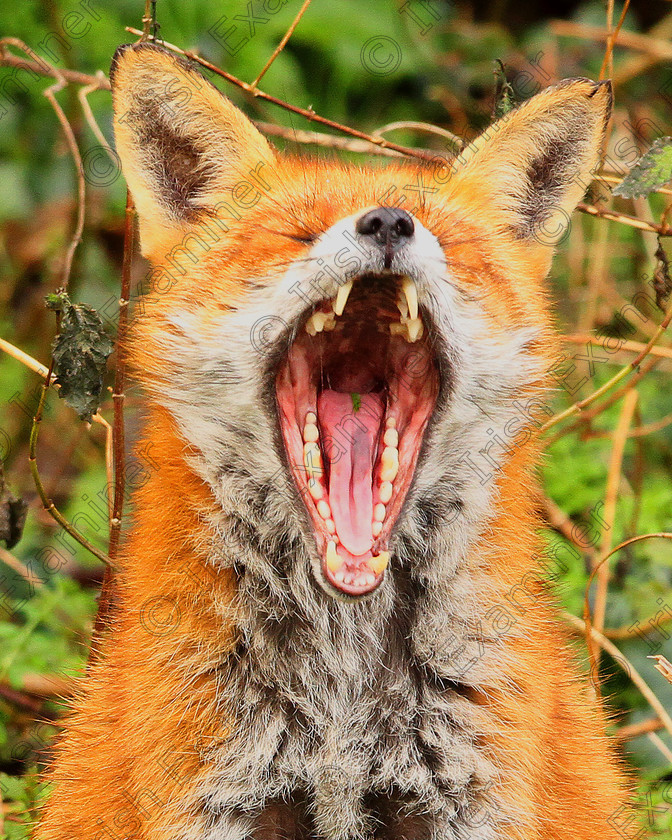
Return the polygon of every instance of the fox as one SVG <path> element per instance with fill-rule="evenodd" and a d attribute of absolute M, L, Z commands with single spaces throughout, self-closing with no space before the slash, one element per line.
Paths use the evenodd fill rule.
<path fill-rule="evenodd" d="M 116 149 L 137 213 L 141 249 L 151 268 L 138 303 L 128 353 L 145 405 L 138 450 L 151 451 L 153 467 L 134 490 L 132 524 L 125 530 L 113 608 L 97 642 L 98 655 L 78 688 L 49 768 L 50 791 L 33 836 L 41 840 L 621 840 L 635 829 L 631 779 L 607 733 L 609 718 L 574 652 L 545 573 L 537 499 L 540 427 L 550 415 L 551 369 L 559 351 L 546 275 L 597 166 L 612 106 L 611 83 L 575 77 L 541 91 L 495 121 L 456 156 L 390 157 L 365 165 L 275 150 L 243 113 L 186 60 L 151 41 L 119 47 L 111 71 Z"/>

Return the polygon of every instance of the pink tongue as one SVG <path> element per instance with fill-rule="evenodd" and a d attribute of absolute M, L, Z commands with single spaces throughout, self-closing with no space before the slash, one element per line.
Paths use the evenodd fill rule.
<path fill-rule="evenodd" d="M 338 537 L 343 546 L 353 555 L 361 555 L 369 551 L 373 544 L 372 528 L 373 508 L 373 471 L 384 408 L 382 399 L 374 394 L 353 395 L 345 393 L 325 389 L 318 398 L 318 415 L 324 452 L 330 464 L 329 483 L 329 501 Z"/>

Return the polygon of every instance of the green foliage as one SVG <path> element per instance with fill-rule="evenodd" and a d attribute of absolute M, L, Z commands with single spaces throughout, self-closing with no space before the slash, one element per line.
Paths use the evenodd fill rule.
<path fill-rule="evenodd" d="M 626 198 L 632 198 L 649 195 L 656 189 L 666 184 L 672 180 L 672 137 L 663 137 L 657 139 L 650 148 L 637 162 L 625 178 L 613 189 L 613 194 Z"/>

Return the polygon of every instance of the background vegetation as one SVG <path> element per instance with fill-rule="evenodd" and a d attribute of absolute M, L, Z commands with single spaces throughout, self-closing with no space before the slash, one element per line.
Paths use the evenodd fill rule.
<path fill-rule="evenodd" d="M 645 196 L 613 197 L 608 192 L 655 140 L 672 133 L 672 9 L 669 3 L 643 3 L 627 9 L 613 52 L 606 45 L 624 7 L 619 3 L 455 3 L 378 0 L 313 0 L 291 39 L 259 85 L 268 93 L 370 134 L 397 121 L 429 122 L 459 136 L 469 136 L 489 123 L 495 110 L 563 77 L 612 75 L 617 100 L 603 182 L 587 196 L 588 212 L 577 213 L 554 265 L 550 286 L 567 356 L 557 369 L 553 410 L 560 412 L 587 397 L 637 357 L 662 322 L 667 299 L 665 270 L 672 170 L 664 142 Z M 18 533 L 22 498 L 29 508 L 22 539 L 0 549 L 0 838 L 24 838 L 39 791 L 38 777 L 73 679 L 85 669 L 103 564 L 59 527 L 41 505 L 29 467 L 29 439 L 42 377 L 8 353 L 0 351 L 0 447 L 5 478 L 0 521 Z M 587 579 L 599 560 L 628 537 L 672 530 L 672 336 L 663 334 L 635 372 L 579 414 L 571 414 L 548 430 L 540 507 L 548 524 L 544 537 L 550 553 L 561 547 L 569 560 L 555 588 L 565 611 L 580 618 Z M 55 329 L 54 313 L 44 306 L 45 296 L 59 288 L 77 213 L 77 181 L 69 146 L 44 91 L 53 80 L 0 66 L 0 332 L 4 339 L 48 366 Z M 591 594 L 597 629 L 603 628 L 621 653 L 602 653 L 592 673 L 614 712 L 613 728 L 639 781 L 646 836 L 672 837 L 672 738 L 664 725 L 672 689 L 647 656 L 672 653 L 672 549 L 667 539 L 632 542 L 604 563 Z M 97 308 L 111 337 L 115 332 L 123 254 L 125 186 L 86 117 L 75 84 L 56 93 L 78 144 L 86 177 L 86 221 L 69 280 L 70 298 Z M 123 27 L 141 25 L 143 1 L 24 0 L 0 5 L 0 35 L 19 38 L 54 66 L 94 74 L 107 71 L 116 45 L 135 39 Z M 106 436 L 104 423 L 85 423 L 50 388 L 39 439 L 39 470 L 48 495 L 102 554 L 108 550 Z M 249 27 L 245 0 L 158 0 L 159 36 L 183 48 L 196 51 L 248 83 L 257 76 L 299 10 L 299 0 L 252 4 L 261 21 Z M 277 125 L 274 135 L 292 128 L 338 135 L 212 77 L 252 118 Z M 396 143 L 449 151 L 450 140 L 408 125 L 384 133 Z M 99 89 L 88 96 L 94 120 L 111 143 L 110 93 Z M 132 441 L 137 425 L 138 392 L 131 386 L 126 391 L 127 438 Z M 106 386 L 99 415 L 112 422 L 112 398 Z M 131 269 L 134 289 L 147 268 L 136 255 Z M 653 702 L 632 679 L 634 668 L 653 691 Z M 311 150 L 361 160 L 359 151 Z M 495 72 L 497 58 L 503 63 L 510 89 Z M 577 633 L 577 651 L 588 663 L 584 639 Z M 644 837 L 626 825 L 623 838 Z M 239 29 L 227 39 L 221 34 L 233 24 Z M 280 146 L 294 146 L 288 138 L 273 137 Z M 2 48 L 21 56 L 15 45 Z"/>

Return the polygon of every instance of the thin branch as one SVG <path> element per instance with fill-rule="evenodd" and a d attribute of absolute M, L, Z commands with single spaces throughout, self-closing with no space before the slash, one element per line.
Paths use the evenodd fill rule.
<path fill-rule="evenodd" d="M 399 152 L 372 144 L 368 141 L 344 137 L 318 132 L 285 127 L 262 121 L 255 120 L 254 124 L 266 135 L 280 137 L 296 143 L 311 145 L 315 145 L 358 153 L 371 154 L 393 157 L 404 157 Z"/>
<path fill-rule="evenodd" d="M 604 505 L 604 525 L 601 548 L 602 555 L 608 553 L 611 545 L 616 516 L 617 499 L 621 476 L 623 459 L 628 433 L 633 417 L 638 398 L 638 391 L 632 390 L 625 395 L 624 404 L 613 437 L 613 444 L 609 464 Z M 607 563 L 600 563 L 597 570 L 597 587 L 595 599 L 593 624 L 598 632 L 603 632 L 606 610 L 607 595 L 610 570 Z"/>
<path fill-rule="evenodd" d="M 637 229 L 658 234 L 660 236 L 668 236 L 672 235 L 672 231 L 668 230 L 661 225 L 656 225 L 622 213 L 597 207 L 583 203 L 579 203 L 577 207 L 580 211 L 593 216 L 622 223 Z"/>
<path fill-rule="evenodd" d="M 260 81 L 281 52 L 289 40 L 299 22 L 310 4 L 313 0 L 304 0 L 304 2 L 292 23 L 279 44 L 264 66 L 259 74 L 250 86 L 252 91 L 256 90 Z"/>
<path fill-rule="evenodd" d="M 195 62 L 248 93 L 291 112 L 301 116 L 310 121 L 316 122 L 357 138 L 368 141 L 383 148 L 392 149 L 397 151 L 404 155 L 425 160 L 436 160 L 436 154 L 432 153 L 428 154 L 419 150 L 395 144 L 382 138 L 378 138 L 321 116 L 311 109 L 304 109 L 277 98 L 258 89 L 254 89 L 247 83 L 220 68 L 191 51 L 183 50 L 175 45 L 162 41 L 162 46 Z M 143 34 L 138 30 L 131 27 L 126 27 L 126 31 L 136 35 Z"/>
<path fill-rule="evenodd" d="M 590 344 L 594 346 L 604 346 L 604 341 L 610 337 L 600 337 L 588 334 L 572 334 L 560 336 L 563 342 L 582 345 L 583 344 Z M 626 340 L 621 340 L 618 351 L 625 351 L 639 353 L 645 349 L 646 345 L 641 342 Z M 672 348 L 660 346 L 654 346 L 649 351 L 650 355 L 672 360 Z M 608 359 L 605 361 L 612 361 Z"/>
<path fill-rule="evenodd" d="M 0 40 L 0 65 L 22 69 L 37 75 L 64 79 L 67 83 L 90 86 L 94 89 L 112 90 L 109 80 L 98 70 L 99 75 L 92 75 L 64 68 L 58 70 L 38 56 L 32 61 L 13 54 L 5 49 L 6 44 L 10 44 L 17 39 L 4 38 Z"/>
<path fill-rule="evenodd" d="M 652 717 L 640 722 L 622 726 L 614 732 L 614 737 L 622 742 L 630 740 L 653 731 L 657 731 L 663 728 L 663 722 L 657 717 Z"/>
<path fill-rule="evenodd" d="M 118 164 L 118 159 L 101 130 L 96 121 L 88 101 L 88 94 L 101 88 L 99 86 L 87 85 L 78 90 L 77 94 L 86 120 L 91 130 L 100 144 L 105 150 L 115 166 Z"/>
<path fill-rule="evenodd" d="M 425 122 L 411 121 L 403 120 L 389 123 L 377 129 L 373 132 L 374 136 L 381 136 L 389 131 L 404 129 L 411 129 L 440 136 L 443 139 L 447 139 L 453 146 L 456 154 L 462 151 L 466 145 L 464 140 L 446 129 Z"/>
<path fill-rule="evenodd" d="M 606 50 L 602 65 L 600 70 L 599 79 L 603 79 L 605 72 L 608 68 L 608 75 L 610 79 L 613 74 L 613 51 L 630 4 L 630 0 L 625 0 L 619 20 L 612 32 L 613 8 L 614 0 L 608 0 L 608 29 Z"/>
<path fill-rule="evenodd" d="M 580 414 L 584 409 L 637 369 L 642 361 L 649 353 L 660 337 L 664 333 L 672 319 L 672 301 L 663 320 L 652 337 L 635 359 L 622 369 L 599 388 L 587 397 L 576 402 L 570 407 L 556 415 L 541 427 L 540 431 L 544 432 L 563 420 L 576 414 Z"/>
<path fill-rule="evenodd" d="M 672 735 L 672 719 L 659 699 L 633 665 L 615 645 L 601 633 L 591 627 L 589 631 L 592 639 L 618 663 L 646 699 L 657 714 L 665 729 Z M 588 631 L 586 623 L 579 618 L 563 611 L 562 616 L 583 635 Z"/>
<path fill-rule="evenodd" d="M 33 479 L 44 508 L 72 537 L 104 563 L 116 567 L 113 561 L 89 542 L 74 526 L 70 524 L 55 506 L 53 502 L 46 493 L 39 474 L 36 456 L 37 442 L 45 401 L 53 370 L 53 359 L 42 385 L 40 398 L 31 429 L 29 449 L 29 465 Z"/>

